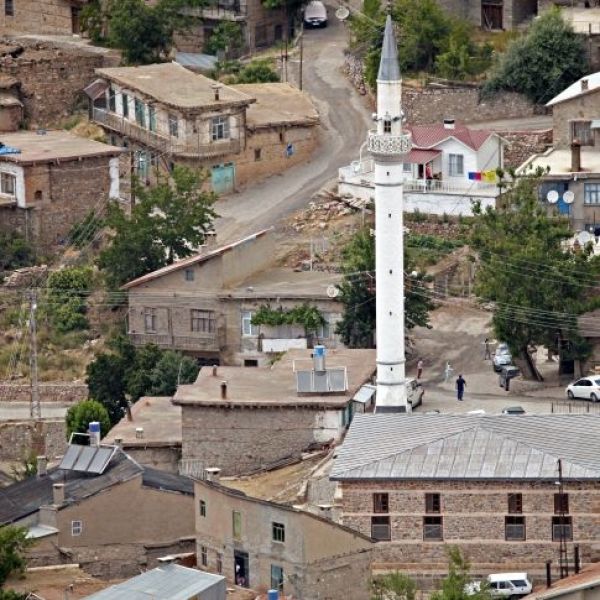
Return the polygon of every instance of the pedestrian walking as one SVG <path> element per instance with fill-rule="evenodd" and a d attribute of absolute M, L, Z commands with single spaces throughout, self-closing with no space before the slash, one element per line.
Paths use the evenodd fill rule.
<path fill-rule="evenodd" d="M 451 374 L 454 369 L 451 366 L 449 362 L 447 362 L 446 365 L 444 372 L 444 382 L 447 382 L 450 378 Z"/>
<path fill-rule="evenodd" d="M 462 375 L 463 374 L 459 374 L 458 378 L 456 381 L 457 401 L 463 401 L 464 391 L 464 390 L 466 386 L 466 382 Z"/>
<path fill-rule="evenodd" d="M 491 360 L 491 356 L 490 343 L 489 339 L 486 337 L 484 341 L 484 360 Z"/>
<path fill-rule="evenodd" d="M 417 365 L 417 380 L 420 380 L 422 376 L 423 368 L 423 366 L 424 364 L 422 359 L 419 359 Z"/>

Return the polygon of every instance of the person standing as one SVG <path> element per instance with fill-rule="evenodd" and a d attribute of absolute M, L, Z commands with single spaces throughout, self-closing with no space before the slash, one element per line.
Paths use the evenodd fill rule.
<path fill-rule="evenodd" d="M 486 337 L 484 341 L 484 360 L 491 360 L 490 342 L 488 338 Z"/>
<path fill-rule="evenodd" d="M 422 359 L 419 359 L 417 365 L 417 380 L 420 380 L 422 376 L 423 368 L 424 364 Z"/>
<path fill-rule="evenodd" d="M 464 390 L 466 386 L 466 382 L 462 375 L 463 374 L 459 374 L 458 378 L 456 381 L 457 401 L 463 401 L 464 391 Z"/>

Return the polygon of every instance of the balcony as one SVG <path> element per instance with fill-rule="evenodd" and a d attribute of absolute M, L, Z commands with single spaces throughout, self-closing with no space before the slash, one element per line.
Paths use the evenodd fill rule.
<path fill-rule="evenodd" d="M 149 130 L 119 115 L 101 108 L 93 107 L 93 121 L 99 125 L 129 138 L 161 153 L 193 158 L 211 158 L 240 152 L 241 145 L 239 139 L 228 139 L 215 141 L 209 144 L 189 143 L 180 143 L 178 140 L 174 142 L 171 138 Z"/>
<path fill-rule="evenodd" d="M 137 333 L 129 333 L 128 335 L 131 342 L 136 345 L 154 344 L 162 348 L 196 352 L 219 352 L 224 342 L 224 331 L 219 330 L 217 333 L 192 336 L 182 336 L 167 334 Z"/>
<path fill-rule="evenodd" d="M 187 16 L 200 18 L 210 20 L 220 20 L 239 21 L 244 20 L 247 14 L 247 5 L 246 0 L 213 0 L 208 2 L 206 6 L 202 7 L 187 7 L 181 11 Z"/>
<path fill-rule="evenodd" d="M 369 152 L 376 155 L 389 156 L 399 155 L 408 153 L 412 145 L 410 133 L 402 133 L 399 135 L 381 134 L 374 130 L 368 131 L 367 147 Z"/>

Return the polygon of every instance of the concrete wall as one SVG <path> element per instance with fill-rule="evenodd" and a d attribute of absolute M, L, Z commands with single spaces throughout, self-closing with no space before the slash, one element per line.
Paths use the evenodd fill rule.
<path fill-rule="evenodd" d="M 337 526 L 333 523 L 302 512 L 291 511 L 282 507 L 250 498 L 231 495 L 214 486 L 196 483 L 196 511 L 197 563 L 201 567 L 202 546 L 207 549 L 209 570 L 216 570 L 217 551 L 223 556 L 223 573 L 230 581 L 234 580 L 234 550 L 249 552 L 249 586 L 258 590 L 270 589 L 271 584 L 271 565 L 282 566 L 284 574 L 284 594 L 306 599 L 321 598 L 359 600 L 365 598 L 369 576 L 371 542 Z M 275 542 L 272 538 L 272 522 L 280 523 L 285 526 L 285 543 Z M 241 534 L 238 540 L 233 538 L 233 510 L 241 514 Z M 198 506 L 201 499 L 206 503 L 206 517 L 201 517 Z"/>
<path fill-rule="evenodd" d="M 131 458 L 140 464 L 167 472 L 175 474 L 179 472 L 179 461 L 181 458 L 181 447 L 176 446 L 166 447 L 142 447 L 136 446 L 134 447 L 124 444 L 123 449 Z M 112 443 L 113 440 L 108 440 Z"/>
<path fill-rule="evenodd" d="M 37 419 L 39 420 L 0 421 L 0 461 L 18 461 L 28 456 L 30 452 L 40 455 L 45 455 L 50 461 L 63 454 L 66 448 L 66 427 L 63 419 Z"/>
<path fill-rule="evenodd" d="M 304 451 L 314 442 L 334 438 L 338 439 L 343 430 L 341 425 L 343 410 L 307 408 L 294 406 L 277 408 L 207 407 L 182 405 L 182 459 L 196 459 L 206 467 L 220 467 L 224 475 L 241 474 L 259 469 L 268 464 L 299 454 Z"/>

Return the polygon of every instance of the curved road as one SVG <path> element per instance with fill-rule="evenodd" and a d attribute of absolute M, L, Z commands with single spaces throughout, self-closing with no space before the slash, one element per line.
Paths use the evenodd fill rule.
<path fill-rule="evenodd" d="M 320 145 L 309 162 L 294 167 L 218 202 L 216 208 L 220 217 L 216 222 L 217 237 L 220 243 L 239 238 L 275 224 L 280 220 L 308 203 L 312 195 L 325 185 L 336 179 L 338 168 L 358 158 L 359 149 L 365 138 L 369 123 L 369 112 L 365 100 L 355 90 L 342 72 L 347 36 L 345 25 L 336 20 L 330 8 L 329 28 L 314 30 L 306 30 L 304 34 L 304 90 L 311 95 L 317 106 L 321 118 Z M 299 68 L 298 62 L 291 59 L 287 69 L 291 73 Z"/>

